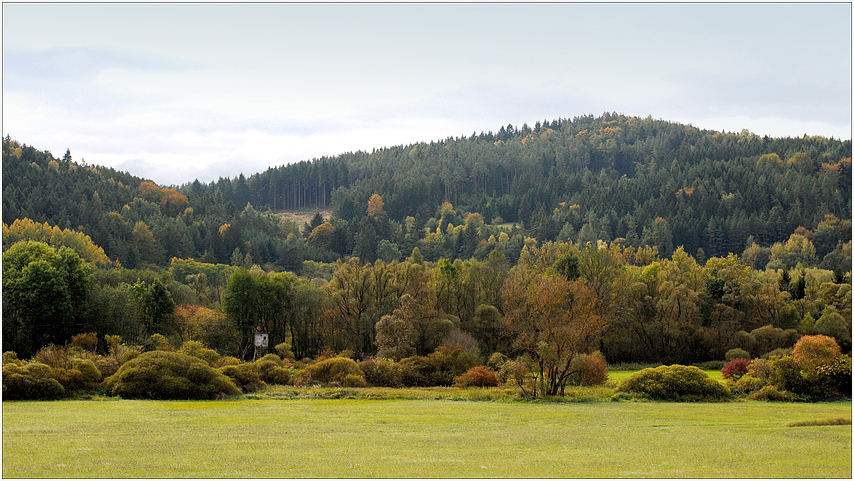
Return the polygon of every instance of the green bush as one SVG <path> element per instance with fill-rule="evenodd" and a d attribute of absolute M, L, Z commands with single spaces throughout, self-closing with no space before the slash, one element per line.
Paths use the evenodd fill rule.
<path fill-rule="evenodd" d="M 431 378 L 432 366 L 428 358 L 424 356 L 414 356 L 402 359 L 398 364 L 399 365 L 403 384 L 408 387 L 422 387 L 431 386 Z"/>
<path fill-rule="evenodd" d="M 63 387 L 67 391 L 71 391 L 85 388 L 84 387 L 84 381 L 82 372 L 76 369 L 57 368 L 53 370 L 53 376 Z"/>
<path fill-rule="evenodd" d="M 739 348 L 734 348 L 726 352 L 725 357 L 727 362 L 731 361 L 735 359 L 746 359 L 750 361 L 751 357 L 750 353 L 743 349 Z"/>
<path fill-rule="evenodd" d="M 64 396 L 65 389 L 53 376 L 53 370 L 47 365 L 40 363 L 26 363 L 18 364 L 8 363 L 3 365 L 2 372 L 2 386 L 3 400 L 29 400 L 58 399 Z"/>
<path fill-rule="evenodd" d="M 759 390 L 766 386 L 766 382 L 749 374 L 745 374 L 734 381 L 728 382 L 728 386 L 730 387 L 732 393 L 737 394 L 748 394 Z"/>
<path fill-rule="evenodd" d="M 219 359 L 216 367 L 221 367 L 233 365 L 238 365 L 242 364 L 241 360 L 235 357 L 231 356 L 224 356 Z"/>
<path fill-rule="evenodd" d="M 290 344 L 286 342 L 282 342 L 284 343 L 277 344 L 274 348 L 278 354 L 280 358 L 285 359 L 294 360 L 295 357 L 292 351 L 292 348 Z"/>
<path fill-rule="evenodd" d="M 366 387 L 367 385 L 364 375 L 352 374 L 347 374 L 344 378 L 340 384 L 344 387 Z"/>
<path fill-rule="evenodd" d="M 290 370 L 285 367 L 281 359 L 274 354 L 269 354 L 254 362 L 253 365 L 258 372 L 261 379 L 267 384 L 282 385 L 287 385 L 290 381 Z"/>
<path fill-rule="evenodd" d="M 750 395 L 748 399 L 756 401 L 770 401 L 791 402 L 803 400 L 802 398 L 787 391 L 782 391 L 773 385 L 766 385 L 756 392 Z"/>
<path fill-rule="evenodd" d="M 104 377 L 92 360 L 88 359 L 78 359 L 72 359 L 72 365 L 74 369 L 81 372 L 82 377 L 84 384 L 83 388 L 90 389 L 95 389 L 102 381 Z"/>
<path fill-rule="evenodd" d="M 791 355 L 772 358 L 769 362 L 771 365 L 771 372 L 769 376 L 768 383 L 781 391 L 787 391 L 801 393 L 807 392 L 808 388 L 806 380 L 802 376 L 800 368 Z"/>
<path fill-rule="evenodd" d="M 461 345 L 449 345 L 439 346 L 435 351 L 427 356 L 431 370 L 429 377 L 431 382 L 430 385 L 437 386 L 449 386 L 453 384 L 454 378 L 464 373 L 478 363 L 477 357 L 472 353 L 464 349 Z"/>
<path fill-rule="evenodd" d="M 819 366 L 815 369 L 816 385 L 817 396 L 842 396 L 851 397 L 852 391 L 852 360 L 850 356 L 845 355 L 841 355 L 830 362 Z"/>
<path fill-rule="evenodd" d="M 351 359 L 343 357 L 333 357 L 309 365 L 299 374 L 297 384 L 325 383 L 323 384 L 337 383 L 343 385 L 347 376 L 353 375 L 362 377 L 363 383 L 365 376 L 355 361 Z"/>
<path fill-rule="evenodd" d="M 5 351 L 2 356 L 2 365 L 11 364 L 22 364 L 25 362 L 17 358 L 17 354 L 13 351 Z"/>
<path fill-rule="evenodd" d="M 267 387 L 266 383 L 262 380 L 256 367 L 248 363 L 247 364 L 229 365 L 219 368 L 220 372 L 232 380 L 236 386 L 244 392 L 253 392 L 263 389 Z"/>
<path fill-rule="evenodd" d="M 780 357 L 788 355 L 792 353 L 792 348 L 778 348 L 774 350 L 764 354 L 762 356 L 763 359 L 770 359 L 776 357 Z"/>
<path fill-rule="evenodd" d="M 670 365 L 644 369 L 628 377 L 619 383 L 616 392 L 639 393 L 654 399 L 675 401 L 712 400 L 730 399 L 732 395 L 729 389 L 722 384 L 712 379 L 704 372 L 695 366 Z"/>
<path fill-rule="evenodd" d="M 130 398 L 173 399 L 210 399 L 228 395 L 237 395 L 241 392 L 229 378 L 200 359 L 181 353 L 156 350 L 144 353 L 122 365 L 117 372 L 104 381 L 104 387 L 114 395 Z"/>
<path fill-rule="evenodd" d="M 179 350 L 178 352 L 195 357 L 204 361 L 210 366 L 217 367 L 221 356 L 215 351 L 204 346 L 201 342 L 195 341 L 186 341 Z"/>
<path fill-rule="evenodd" d="M 370 385 L 378 387 L 391 387 L 395 388 L 404 386 L 401 366 L 390 359 L 384 358 L 370 358 L 359 363 L 359 367 L 365 373 L 365 379 Z"/>

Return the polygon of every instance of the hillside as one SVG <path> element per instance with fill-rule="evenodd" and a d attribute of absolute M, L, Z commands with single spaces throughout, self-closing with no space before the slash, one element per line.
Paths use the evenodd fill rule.
<path fill-rule="evenodd" d="M 776 138 L 701 130 L 674 122 L 608 114 L 540 122 L 533 127 L 502 127 L 496 132 L 327 157 L 269 169 L 262 173 L 204 184 L 198 181 L 175 188 L 163 188 L 127 173 L 74 163 L 69 151 L 62 160 L 7 138 L 3 146 L 3 222 L 26 218 L 83 231 L 112 258 L 127 266 L 146 264 L 166 265 L 172 257 L 204 259 L 209 262 L 232 263 L 237 254 L 251 263 L 298 271 L 304 259 L 327 261 L 354 254 L 365 260 L 401 258 L 417 246 L 426 259 L 484 257 L 496 247 L 500 232 L 493 224 L 515 223 L 505 255 L 515 261 L 526 236 L 540 241 L 620 241 L 628 246 L 655 246 L 661 256 L 669 256 L 678 245 L 700 259 L 742 252 L 753 244 L 762 250 L 754 267 L 763 268 L 775 243 L 784 243 L 800 228 L 816 248 L 811 264 L 818 265 L 842 243 L 851 239 L 851 142 L 818 137 Z M 301 225 L 258 213 L 290 209 L 331 211 L 330 223 L 327 237 L 311 239 Z M 375 194 L 382 200 L 382 216 L 367 215 L 368 200 Z M 477 230 L 460 230 L 470 220 Z M 830 259 L 823 267 L 840 267 Z"/>
<path fill-rule="evenodd" d="M 196 340 L 221 353 L 248 359 L 256 328 L 269 332 L 271 344 L 298 359 L 315 358 L 329 351 L 414 361 L 437 370 L 416 383 L 451 384 L 461 352 L 470 353 L 469 365 L 502 353 L 525 363 L 544 355 L 536 336 L 564 333 L 573 347 L 556 354 L 565 368 L 576 354 L 601 351 L 609 362 L 693 363 L 724 360 L 731 354 L 754 357 L 782 353 L 807 333 L 833 336 L 845 353 L 851 349 L 851 143 L 822 138 L 780 139 L 703 131 L 675 123 L 608 115 L 564 120 L 457 139 L 348 154 L 274 169 L 245 178 L 163 187 L 125 172 L 74 162 L 69 151 L 60 159 L 7 137 L 3 143 L 4 348 L 28 357 L 50 344 L 62 345 L 78 333 L 91 333 L 103 352 L 120 337 L 139 351 Z M 557 376 L 548 392 L 558 392 L 566 378 Z"/>

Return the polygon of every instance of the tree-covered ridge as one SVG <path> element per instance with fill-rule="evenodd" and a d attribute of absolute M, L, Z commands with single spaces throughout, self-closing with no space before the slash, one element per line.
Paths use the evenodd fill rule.
<path fill-rule="evenodd" d="M 702 130 L 672 122 L 608 114 L 598 118 L 587 116 L 515 128 L 510 125 L 497 132 L 348 154 L 275 168 L 253 176 L 192 187 L 218 192 L 239 206 L 249 202 L 257 208 L 335 207 L 336 216 L 348 221 L 365 216 L 364 206 L 371 195 L 380 194 L 390 219 L 401 222 L 409 215 L 423 225 L 446 200 L 462 213 L 479 212 L 488 223 L 499 216 L 505 222 L 520 222 L 537 240 L 585 240 L 625 238 L 630 244 L 657 245 L 665 255 L 681 244 L 692 254 L 702 247 L 707 257 L 742 251 L 749 237 L 764 247 L 785 240 L 799 226 L 814 228 L 829 214 L 848 221 L 851 215 L 851 143 L 821 137 L 781 138 L 758 137 L 746 131 L 736 134 Z"/>
<path fill-rule="evenodd" d="M 707 131 L 672 122 L 607 114 L 546 121 L 532 127 L 503 127 L 497 132 L 321 158 L 206 184 L 197 181 L 177 188 L 162 187 L 120 171 L 74 163 L 69 152 L 61 159 L 6 138 L 3 145 L 3 221 L 9 225 L 22 218 L 83 232 L 123 266 L 168 265 L 172 258 L 302 272 L 305 260 L 327 262 L 353 255 L 365 261 L 402 259 L 417 246 L 426 260 L 484 258 L 496 249 L 515 263 L 523 247 L 550 241 L 615 241 L 631 247 L 654 246 L 664 258 L 680 246 L 700 260 L 739 252 L 754 268 L 810 266 L 848 270 L 845 244 L 851 240 L 851 142 L 817 137 L 775 139 L 742 132 L 737 134 Z M 287 208 L 332 209 L 330 219 L 319 215 L 302 227 L 269 214 Z"/>

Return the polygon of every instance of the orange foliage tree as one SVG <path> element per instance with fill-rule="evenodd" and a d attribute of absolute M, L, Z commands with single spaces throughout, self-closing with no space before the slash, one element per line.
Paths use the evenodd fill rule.
<path fill-rule="evenodd" d="M 538 389 L 545 395 L 563 395 L 565 386 L 573 372 L 571 362 L 574 357 L 588 349 L 590 342 L 608 326 L 608 318 L 604 316 L 603 307 L 594 290 L 589 287 L 584 280 L 568 281 L 565 277 L 543 275 L 530 270 L 520 270 L 514 267 L 514 272 L 507 280 L 502 291 L 504 302 L 504 325 L 514 337 L 513 348 L 529 358 L 535 382 L 532 394 L 536 398 Z"/>

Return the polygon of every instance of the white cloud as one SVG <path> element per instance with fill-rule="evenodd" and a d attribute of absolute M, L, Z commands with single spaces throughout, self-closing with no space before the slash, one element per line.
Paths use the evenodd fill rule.
<path fill-rule="evenodd" d="M 41 149 L 62 152 L 67 148 L 90 163 L 118 166 L 165 184 L 259 172 L 270 166 L 352 151 L 445 138 L 520 124 L 611 111 L 690 123 L 703 128 L 773 135 L 820 135 L 850 138 L 851 96 L 850 4 L 347 4 L 4 4 L 4 133 Z"/>

